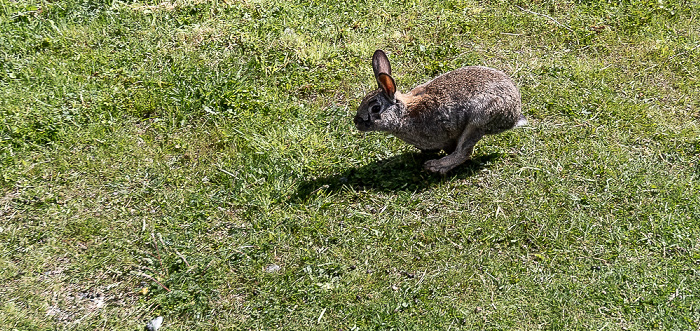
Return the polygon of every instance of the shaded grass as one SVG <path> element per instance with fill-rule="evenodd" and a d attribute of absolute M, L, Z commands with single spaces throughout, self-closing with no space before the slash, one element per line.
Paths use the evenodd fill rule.
<path fill-rule="evenodd" d="M 70 1 L 59 3 L 3 2 L 0 13 L 0 275 L 0 324 L 19 329 L 70 328 L 140 329 L 152 316 L 164 315 L 167 329 L 359 328 L 364 329 L 695 329 L 700 321 L 697 284 L 700 157 L 698 86 L 699 62 L 697 2 L 516 2 L 519 7 L 500 1 L 397 2 L 380 6 L 365 2 L 154 2 L 140 3 Z M 422 172 L 421 163 L 434 156 L 421 154 L 394 138 L 356 132 L 350 121 L 359 99 L 373 86 L 368 58 L 376 47 L 388 50 L 401 90 L 463 65 L 489 65 L 508 72 L 520 86 L 529 127 L 486 138 L 477 146 L 475 158 L 446 178 Z"/>

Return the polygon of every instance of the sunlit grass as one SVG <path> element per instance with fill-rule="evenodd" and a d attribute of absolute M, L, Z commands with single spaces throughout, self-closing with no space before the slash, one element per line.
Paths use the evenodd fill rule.
<path fill-rule="evenodd" d="M 696 2 L 543 2 L 457 1 L 416 3 L 219 1 L 124 2 L 24 2 L 0 4 L 0 282 L 0 324 L 10 329 L 140 329 L 155 316 L 164 316 L 163 329 L 310 329 L 695 329 L 700 322 L 697 264 L 700 258 L 700 143 L 699 114 L 700 38 Z M 486 65 L 508 72 L 520 87 L 529 126 L 484 139 L 476 147 L 474 159 L 444 178 L 424 172 L 420 165 L 429 158 L 394 137 L 356 131 L 351 120 L 360 99 L 374 86 L 369 58 L 377 47 L 389 52 L 399 89 L 404 92 L 434 76 L 467 65 Z"/>

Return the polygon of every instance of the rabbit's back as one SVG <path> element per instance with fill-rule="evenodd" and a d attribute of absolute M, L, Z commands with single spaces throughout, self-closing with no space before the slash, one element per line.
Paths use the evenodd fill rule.
<path fill-rule="evenodd" d="M 409 117 L 428 126 L 427 130 L 437 129 L 449 132 L 456 131 L 461 132 L 467 124 L 482 127 L 486 134 L 495 134 L 513 128 L 521 117 L 520 95 L 517 88 L 510 78 L 500 71 L 491 68 L 475 66 L 461 68 L 441 75 L 426 83 L 418 86 L 405 95 L 405 99 Z"/>

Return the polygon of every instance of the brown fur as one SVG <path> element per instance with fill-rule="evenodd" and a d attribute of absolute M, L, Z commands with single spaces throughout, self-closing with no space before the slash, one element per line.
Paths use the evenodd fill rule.
<path fill-rule="evenodd" d="M 427 161 L 425 165 L 426 169 L 434 172 L 445 173 L 469 159 L 475 144 L 485 135 L 499 133 L 517 126 L 523 125 L 527 122 L 521 112 L 520 95 L 514 83 L 503 73 L 494 69 L 483 67 L 464 67 L 442 75 L 403 94 L 397 91 L 395 83 L 387 71 L 391 71 L 388 59 L 383 51 L 377 50 L 372 61 L 376 78 L 380 89 L 373 91 L 362 100 L 355 119 L 356 127 L 362 131 L 381 131 L 388 132 L 422 150 L 444 150 L 450 154 L 440 159 Z"/>

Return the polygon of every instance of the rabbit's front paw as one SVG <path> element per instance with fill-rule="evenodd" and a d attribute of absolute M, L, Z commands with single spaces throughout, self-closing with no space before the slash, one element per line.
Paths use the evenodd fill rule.
<path fill-rule="evenodd" d="M 445 174 L 460 164 L 460 163 L 451 162 L 453 161 L 446 157 L 442 157 L 444 158 L 438 159 L 429 160 L 424 163 L 424 168 L 429 171 L 434 173 Z"/>

